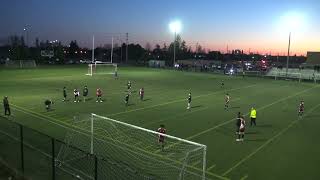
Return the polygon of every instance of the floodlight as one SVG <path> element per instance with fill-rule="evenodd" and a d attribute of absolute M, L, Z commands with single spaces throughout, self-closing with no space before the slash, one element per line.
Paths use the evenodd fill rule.
<path fill-rule="evenodd" d="M 182 26 L 180 21 L 174 21 L 170 23 L 169 26 L 170 30 L 174 33 L 180 33 L 181 31 Z"/>

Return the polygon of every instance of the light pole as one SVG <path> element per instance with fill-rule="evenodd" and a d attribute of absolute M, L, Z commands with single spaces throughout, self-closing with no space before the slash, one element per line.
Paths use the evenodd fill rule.
<path fill-rule="evenodd" d="M 289 34 L 288 49 L 287 57 L 286 70 L 286 78 L 288 78 L 288 68 L 289 64 L 290 52 L 291 38 L 291 31 Z"/>
<path fill-rule="evenodd" d="M 291 40 L 291 36 L 293 29 L 295 34 L 302 28 L 300 27 L 304 27 L 305 18 L 304 13 L 291 11 L 292 12 L 288 12 L 282 16 L 280 26 L 281 30 L 285 29 L 285 31 L 286 35 L 289 31 L 288 49 L 287 53 L 286 72 L 286 78 L 288 78 L 289 72 L 289 64 L 290 56 Z"/>
<path fill-rule="evenodd" d="M 181 30 L 181 25 L 180 21 L 173 21 L 175 22 L 171 22 L 169 25 L 170 30 L 174 33 L 174 44 L 173 42 L 174 50 L 173 65 L 174 67 L 176 60 L 176 46 L 177 32 L 178 34 Z"/>
<path fill-rule="evenodd" d="M 23 31 L 24 31 L 26 43 L 25 44 L 28 48 L 28 31 L 27 27 L 24 27 Z"/>
<path fill-rule="evenodd" d="M 173 65 L 175 65 L 176 55 L 176 30 L 174 33 L 174 58 Z"/>

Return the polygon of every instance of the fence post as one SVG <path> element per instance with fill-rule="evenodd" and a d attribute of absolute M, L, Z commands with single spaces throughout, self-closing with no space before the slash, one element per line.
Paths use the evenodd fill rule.
<path fill-rule="evenodd" d="M 21 158 L 21 168 L 23 175 L 24 173 L 24 152 L 23 148 L 24 150 L 23 145 L 24 147 L 23 138 L 23 127 L 22 125 L 18 125 L 20 126 L 20 144 Z"/>
<path fill-rule="evenodd" d="M 95 180 L 98 180 L 98 159 L 96 155 L 94 156 L 95 158 Z"/>
<path fill-rule="evenodd" d="M 52 150 L 52 156 L 51 154 L 52 158 L 52 180 L 55 180 L 55 172 L 56 174 L 55 169 L 55 139 L 53 138 L 51 138 Z"/>

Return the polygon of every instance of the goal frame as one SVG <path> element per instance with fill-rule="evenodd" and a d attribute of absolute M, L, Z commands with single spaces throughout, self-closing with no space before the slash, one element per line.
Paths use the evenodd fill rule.
<path fill-rule="evenodd" d="M 116 69 L 114 69 L 114 73 L 118 71 L 118 65 L 115 63 L 99 63 L 95 62 L 95 63 L 88 64 L 88 71 L 86 75 L 91 76 L 95 75 L 93 74 L 98 74 L 100 73 L 96 73 L 96 70 L 97 66 L 112 66 Z"/>
<path fill-rule="evenodd" d="M 202 162 L 203 160 L 202 169 L 202 180 L 205 180 L 206 178 L 206 156 L 207 146 L 202 144 L 187 140 L 173 136 L 166 134 L 161 133 L 144 128 L 134 125 L 123 122 L 113 119 L 95 114 L 96 113 L 91 113 L 91 126 L 90 130 L 91 142 L 90 144 L 91 148 L 91 154 L 94 154 L 94 143 L 93 145 L 94 137 L 94 131 L 93 133 L 94 125 L 94 117 L 100 118 L 106 120 L 123 125 L 128 127 L 154 134 L 177 140 L 178 141 L 198 146 L 199 147 L 193 150 L 194 151 L 202 149 L 203 149 L 203 157 Z M 182 176 L 182 174 L 184 170 L 184 168 L 182 168 L 180 174 L 180 179 Z"/>

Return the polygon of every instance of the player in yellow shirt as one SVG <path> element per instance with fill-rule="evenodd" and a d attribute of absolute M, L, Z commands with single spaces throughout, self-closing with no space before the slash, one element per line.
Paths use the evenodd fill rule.
<path fill-rule="evenodd" d="M 256 125 L 256 119 L 257 113 L 255 108 L 253 107 L 252 106 L 250 113 L 251 123 L 250 121 L 250 126 L 254 125 L 255 127 Z"/>

